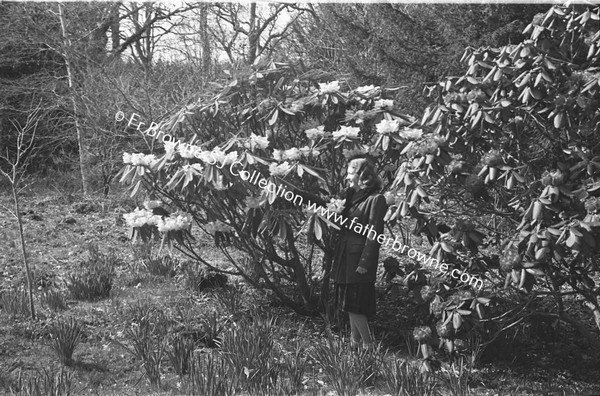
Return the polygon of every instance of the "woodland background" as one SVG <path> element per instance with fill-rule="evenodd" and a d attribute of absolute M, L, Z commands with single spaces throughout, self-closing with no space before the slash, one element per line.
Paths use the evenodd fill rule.
<path fill-rule="evenodd" d="M 594 5 L 551 6 L 547 4 L 345 4 L 72 2 L 68 3 L 1 2 L 0 7 L 0 141 L 2 261 L 0 348 L 7 373 L 0 373 L 1 389 L 13 394 L 201 394 L 595 394 L 598 390 L 596 363 L 600 324 L 598 244 L 600 221 L 600 143 L 598 139 L 600 83 L 600 10 Z M 487 279 L 485 291 L 475 294 L 462 284 L 432 274 L 402 256 L 387 262 L 378 282 L 380 308 L 373 328 L 382 345 L 375 351 L 354 351 L 341 341 L 345 323 L 332 323 L 326 305 L 328 284 L 316 263 L 326 266 L 333 235 L 313 217 L 307 238 L 290 239 L 300 228 L 302 213 L 270 198 L 248 203 L 246 185 L 223 190 L 223 182 L 234 178 L 198 162 L 204 176 L 192 173 L 189 159 L 171 153 L 114 117 L 119 110 L 142 121 L 161 123 L 172 135 L 198 138 L 204 147 L 238 147 L 264 134 L 272 142 L 268 151 L 248 147 L 247 154 L 272 161 L 270 149 L 300 147 L 306 129 L 322 124 L 327 132 L 355 125 L 379 155 L 378 162 L 389 196 L 388 230 L 400 233 L 405 243 Z M 356 140 L 323 141 L 319 158 L 307 159 L 287 180 L 307 189 L 339 187 L 345 161 L 339 151 L 360 147 Z M 169 211 L 184 210 L 194 215 L 193 234 L 166 234 L 161 245 L 156 229 L 126 230 L 122 215 L 160 197 Z M 163 154 L 158 166 L 123 165 L 123 152 Z M 375 134 L 379 121 L 398 122 L 402 129 Z M 338 81 L 343 88 L 326 92 L 318 85 Z M 230 228 L 215 230 L 214 220 L 226 220 Z M 119 178 L 139 194 L 133 197 L 118 183 Z M 144 236 L 142 244 L 130 244 L 131 235 Z M 60 371 L 48 370 L 58 359 L 62 364 Z M 394 100 L 390 109 L 376 101 Z"/>

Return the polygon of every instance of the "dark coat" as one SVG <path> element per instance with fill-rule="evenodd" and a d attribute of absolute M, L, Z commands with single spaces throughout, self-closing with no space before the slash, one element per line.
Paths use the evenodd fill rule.
<path fill-rule="evenodd" d="M 382 194 L 374 193 L 370 194 L 362 189 L 357 192 L 349 189 L 350 200 L 346 204 L 346 209 L 342 212 L 343 218 L 336 222 L 340 227 L 339 236 L 334 251 L 331 279 L 338 284 L 363 283 L 375 283 L 381 243 L 377 241 L 378 236 L 383 235 L 384 229 L 384 218 L 388 207 L 385 198 Z M 321 198 L 309 193 L 296 191 L 300 195 L 311 200 L 321 206 L 326 206 L 326 202 Z M 368 270 L 364 275 L 355 271 L 360 266 Z M 382 242 L 383 237 L 379 237 Z"/>

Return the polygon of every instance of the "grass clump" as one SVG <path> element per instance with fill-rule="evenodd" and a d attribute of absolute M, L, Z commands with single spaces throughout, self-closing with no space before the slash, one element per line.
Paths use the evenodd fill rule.
<path fill-rule="evenodd" d="M 190 367 L 190 374 L 187 380 L 187 394 L 194 396 L 227 396 L 235 394 L 239 383 L 239 376 L 233 374 L 234 370 L 228 360 L 218 352 L 212 353 L 196 353 L 193 357 Z"/>
<path fill-rule="evenodd" d="M 178 262 L 173 258 L 169 256 L 164 256 L 154 257 L 148 256 L 142 260 L 142 263 L 147 270 L 150 274 L 159 276 L 168 277 L 174 277 L 176 274 L 176 269 L 178 266 Z"/>
<path fill-rule="evenodd" d="M 16 389 L 10 389 L 12 395 L 25 396 L 69 396 L 73 394 L 72 391 L 74 376 L 72 372 L 67 372 L 62 367 L 59 371 L 55 372 L 46 369 L 38 370 L 33 375 L 23 376 L 21 371 L 19 374 Z"/>
<path fill-rule="evenodd" d="M 50 325 L 49 329 L 51 340 L 51 344 L 52 348 L 58 356 L 61 363 L 66 366 L 70 366 L 74 363 L 72 357 L 75 349 L 81 340 L 83 333 L 83 325 L 72 317 L 70 320 L 60 319 Z"/>
<path fill-rule="evenodd" d="M 17 288 L 6 290 L 0 294 L 0 305 L 3 312 L 11 317 L 22 316 L 30 316 L 29 300 L 27 291 L 23 289 Z"/>
<path fill-rule="evenodd" d="M 430 396 L 439 395 L 439 384 L 432 378 L 422 372 L 419 364 L 399 359 L 394 356 L 389 356 L 382 362 L 381 373 L 381 377 L 384 390 L 389 394 L 395 396 L 408 396 L 417 395 Z"/>
<path fill-rule="evenodd" d="M 329 336 L 326 343 L 318 345 L 314 348 L 313 357 L 317 365 L 321 367 L 325 376 L 327 383 L 332 385 L 338 395 L 356 395 L 361 388 L 373 384 L 376 376 L 381 366 L 380 354 L 378 348 L 357 348 L 352 346 L 348 340 L 342 339 L 335 339 L 331 336 Z"/>
<path fill-rule="evenodd" d="M 234 375 L 238 377 L 240 384 L 247 390 L 253 394 L 274 388 L 277 384 L 279 372 L 274 345 L 275 318 L 255 318 L 251 321 L 245 321 L 235 325 L 224 335 L 221 349 L 224 356 L 235 370 Z"/>
<path fill-rule="evenodd" d="M 41 295 L 41 304 L 46 308 L 54 312 L 60 312 L 68 309 L 68 307 L 65 294 L 59 290 L 51 288 L 52 289 L 45 290 Z"/>
<path fill-rule="evenodd" d="M 92 301 L 109 297 L 115 276 L 115 270 L 117 266 L 121 264 L 121 260 L 113 253 L 106 255 L 101 253 L 95 245 L 89 245 L 89 259 L 81 263 L 79 271 L 74 274 L 69 275 L 67 279 L 67 287 L 72 298 L 79 300 L 85 300 Z"/>
<path fill-rule="evenodd" d="M 139 302 L 131 309 L 130 316 L 132 319 L 132 323 L 125 331 L 125 335 L 130 345 L 118 342 L 118 344 L 131 354 L 141 361 L 145 374 L 152 386 L 161 386 L 161 368 L 162 362 L 167 350 L 168 342 L 167 334 L 168 326 L 168 319 L 162 310 L 145 302 Z"/>
<path fill-rule="evenodd" d="M 186 286 L 190 289 L 197 292 L 202 292 L 209 289 L 224 287 L 227 285 L 228 279 L 225 274 L 217 273 L 204 268 L 194 263 L 192 263 L 185 266 L 186 280 Z"/>

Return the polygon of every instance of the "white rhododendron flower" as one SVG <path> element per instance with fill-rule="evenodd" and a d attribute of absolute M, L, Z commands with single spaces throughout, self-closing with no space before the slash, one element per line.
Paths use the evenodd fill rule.
<path fill-rule="evenodd" d="M 287 161 L 281 164 L 271 163 L 269 167 L 269 171 L 272 176 L 281 176 L 285 174 L 289 171 L 291 167 Z"/>
<path fill-rule="evenodd" d="M 200 147 L 196 145 L 184 144 L 180 144 L 177 149 L 178 149 L 178 152 L 182 158 L 194 158 L 196 152 L 200 152 L 201 148 Z"/>
<path fill-rule="evenodd" d="M 130 164 L 136 166 L 147 166 L 151 167 L 153 165 L 157 162 L 156 156 L 153 154 L 148 154 L 148 155 L 140 153 L 123 153 L 123 164 Z"/>
<path fill-rule="evenodd" d="M 216 165 L 217 163 L 221 165 L 228 165 L 234 162 L 238 159 L 237 151 L 235 151 L 228 153 L 223 152 L 219 147 L 217 147 L 211 151 L 203 151 L 198 154 L 196 152 L 196 157 L 206 163 L 212 165 Z"/>
<path fill-rule="evenodd" d="M 196 153 L 196 157 L 198 158 L 205 163 L 211 163 L 215 161 L 216 160 L 211 157 L 211 151 L 207 151 L 205 150 L 198 153 Z"/>
<path fill-rule="evenodd" d="M 319 127 L 306 130 L 305 132 L 306 136 L 310 139 L 316 139 L 320 137 L 324 136 L 325 132 L 324 131 L 324 126 L 319 126 Z"/>
<path fill-rule="evenodd" d="M 186 164 L 182 166 L 183 171 L 186 173 L 191 171 L 194 174 L 201 174 L 204 169 L 201 164 L 196 163 L 194 164 Z"/>
<path fill-rule="evenodd" d="M 342 126 L 340 130 L 333 132 L 332 135 L 334 139 L 345 138 L 357 138 L 359 134 L 360 130 L 360 128 L 356 127 Z"/>
<path fill-rule="evenodd" d="M 235 162 L 238 158 L 237 151 L 233 151 L 227 154 L 217 147 L 213 150 L 212 154 L 218 163 L 222 165 L 229 165 Z"/>
<path fill-rule="evenodd" d="M 420 129 L 405 129 L 401 131 L 400 131 L 399 135 L 405 139 L 414 140 L 421 138 L 424 132 Z"/>
<path fill-rule="evenodd" d="M 316 149 L 313 149 L 307 146 L 305 146 L 299 149 L 303 156 L 306 157 L 311 157 L 309 156 L 317 157 L 320 155 L 320 151 Z"/>
<path fill-rule="evenodd" d="M 264 149 L 268 147 L 270 143 L 267 137 L 263 136 L 259 136 L 253 133 L 252 133 L 250 137 L 246 143 L 243 145 L 247 148 L 251 148 L 249 149 L 254 150 L 255 148 Z"/>
<path fill-rule="evenodd" d="M 301 153 L 299 149 L 294 147 L 284 151 L 283 155 L 283 159 L 287 159 L 292 161 L 300 159 L 302 154 Z"/>
<path fill-rule="evenodd" d="M 273 158 L 278 161 L 279 161 L 283 160 L 284 152 L 283 150 L 274 149 L 273 152 Z"/>
<path fill-rule="evenodd" d="M 192 223 L 193 218 L 191 214 L 185 213 L 172 213 L 169 217 L 165 218 L 160 217 L 157 223 L 157 227 L 160 232 L 178 231 L 180 230 L 189 229 Z"/>
<path fill-rule="evenodd" d="M 331 198 L 329 204 L 328 202 L 327 208 L 330 212 L 341 213 L 344 208 L 345 203 L 346 199 L 339 199 Z"/>
<path fill-rule="evenodd" d="M 340 91 L 339 81 L 333 81 L 329 83 L 319 83 L 319 88 L 320 94 L 325 94 L 336 93 Z"/>
<path fill-rule="evenodd" d="M 399 129 L 399 120 L 390 120 L 382 119 L 381 122 L 376 125 L 377 132 L 381 134 L 393 133 L 398 131 Z"/>
<path fill-rule="evenodd" d="M 376 87 L 373 85 L 367 85 L 369 86 L 364 86 L 356 88 L 355 91 L 358 93 L 363 94 L 370 91 L 380 87 Z"/>
<path fill-rule="evenodd" d="M 164 147 L 165 151 L 167 154 L 171 154 L 175 152 L 178 147 L 177 148 L 178 144 L 176 142 L 172 141 L 164 141 Z"/>
<path fill-rule="evenodd" d="M 233 233 L 235 231 L 234 228 L 227 224 L 219 220 L 215 222 L 210 222 L 205 226 L 205 230 L 211 234 L 213 235 L 217 232 L 229 233 Z"/>
<path fill-rule="evenodd" d="M 133 212 L 128 214 L 124 214 L 123 217 L 128 225 L 135 228 L 144 226 L 145 224 L 152 225 L 156 225 L 161 218 L 161 216 L 153 214 L 151 210 L 146 209 L 142 209 L 136 208 Z"/>
<path fill-rule="evenodd" d="M 394 101 L 393 100 L 385 99 L 381 99 L 374 102 L 374 108 L 377 109 L 393 109 L 394 105 Z"/>

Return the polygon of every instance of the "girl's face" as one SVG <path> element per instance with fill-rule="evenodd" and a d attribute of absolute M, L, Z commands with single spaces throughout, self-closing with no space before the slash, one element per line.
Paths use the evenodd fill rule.
<path fill-rule="evenodd" d="M 360 188 L 359 187 L 358 183 L 359 177 L 358 170 L 356 166 L 352 163 L 351 162 L 348 166 L 346 180 L 348 183 L 349 187 L 356 189 Z"/>

